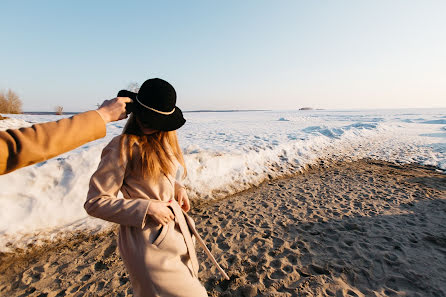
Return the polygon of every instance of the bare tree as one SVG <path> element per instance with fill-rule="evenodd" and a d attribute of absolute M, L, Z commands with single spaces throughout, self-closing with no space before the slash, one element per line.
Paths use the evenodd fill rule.
<path fill-rule="evenodd" d="M 62 115 L 63 113 L 63 106 L 56 106 L 55 109 L 56 115 Z"/>
<path fill-rule="evenodd" d="M 7 93 L 7 97 L 9 105 L 9 112 L 12 113 L 22 113 L 22 103 L 19 97 L 16 93 L 9 89 Z"/>
<path fill-rule="evenodd" d="M 8 106 L 5 94 L 2 92 L 0 92 L 0 112 L 5 113 L 7 113 L 7 106 Z"/>
<path fill-rule="evenodd" d="M 13 114 L 22 113 L 22 103 L 19 97 L 16 93 L 9 89 L 6 93 L 2 91 L 1 93 L 0 91 L 0 112 L 5 113 Z"/>
<path fill-rule="evenodd" d="M 136 93 L 138 92 L 140 88 L 140 84 L 135 82 L 131 82 L 131 84 L 130 82 L 126 88 L 129 92 L 130 91 Z M 98 109 L 101 105 L 101 103 L 98 103 L 96 105 Z"/>
<path fill-rule="evenodd" d="M 140 87 L 139 83 L 133 82 L 131 83 L 127 86 L 127 90 L 132 92 L 137 93 L 139 91 Z"/>

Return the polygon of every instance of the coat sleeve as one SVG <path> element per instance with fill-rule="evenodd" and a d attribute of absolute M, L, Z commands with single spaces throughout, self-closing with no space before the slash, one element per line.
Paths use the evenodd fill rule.
<path fill-rule="evenodd" d="M 71 150 L 88 142 L 104 137 L 106 133 L 106 126 L 104 121 L 97 111 L 89 111 L 72 117 L 53 122 L 36 124 L 29 128 L 13 129 L 5 131 L 0 131 L 0 174 L 5 174 L 26 166 L 41 162 Z"/>
<path fill-rule="evenodd" d="M 118 198 L 117 195 L 123 184 L 126 169 L 127 159 L 120 160 L 120 137 L 115 137 L 104 149 L 101 156 L 101 160 L 97 170 L 91 177 L 87 200 L 83 206 L 89 215 L 119 224 L 141 228 L 145 226 L 147 211 L 151 201 L 147 199 L 134 199 Z"/>

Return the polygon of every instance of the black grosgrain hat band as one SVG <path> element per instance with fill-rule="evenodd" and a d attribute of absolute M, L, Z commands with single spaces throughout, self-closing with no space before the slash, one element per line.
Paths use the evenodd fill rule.
<path fill-rule="evenodd" d="M 141 102 L 138 98 L 138 96 L 136 96 L 136 100 L 139 104 L 145 108 L 160 114 L 165 115 L 170 115 L 174 113 L 175 111 L 175 107 L 170 111 L 168 112 L 160 111 L 146 105 Z"/>

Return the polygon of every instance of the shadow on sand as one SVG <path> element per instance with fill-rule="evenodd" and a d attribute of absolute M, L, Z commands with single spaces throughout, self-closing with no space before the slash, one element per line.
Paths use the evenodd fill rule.
<path fill-rule="evenodd" d="M 216 232 L 207 238 L 212 248 L 229 271 L 230 282 L 210 276 L 206 283 L 206 288 L 216 296 L 436 296 L 446 296 L 446 175 L 434 175 L 402 173 L 398 165 L 385 167 L 387 172 L 365 169 L 355 183 L 348 179 L 346 188 L 326 190 L 322 185 L 337 185 L 336 180 L 347 180 L 348 168 L 333 171 L 328 174 L 317 172 L 321 180 L 309 177 L 314 183 L 306 189 L 301 176 L 284 181 L 275 181 L 246 194 L 247 198 L 237 202 L 245 207 L 232 207 L 230 202 L 203 213 L 205 217 L 213 211 L 230 222 L 228 226 L 223 225 L 221 236 Z M 250 205 L 257 209 L 247 218 L 244 213 Z M 214 270 L 207 263 L 206 269 Z"/>

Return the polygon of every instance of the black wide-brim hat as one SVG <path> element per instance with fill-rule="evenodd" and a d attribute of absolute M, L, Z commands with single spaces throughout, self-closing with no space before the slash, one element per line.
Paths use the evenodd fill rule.
<path fill-rule="evenodd" d="M 129 97 L 134 101 L 127 109 L 134 114 L 145 127 L 163 131 L 173 131 L 183 126 L 186 121 L 183 116 L 182 112 L 176 105 L 176 92 L 172 85 L 168 83 L 168 82 L 158 78 L 153 78 L 145 81 L 140 88 L 138 93 L 122 90 L 118 93 L 118 97 Z"/>

